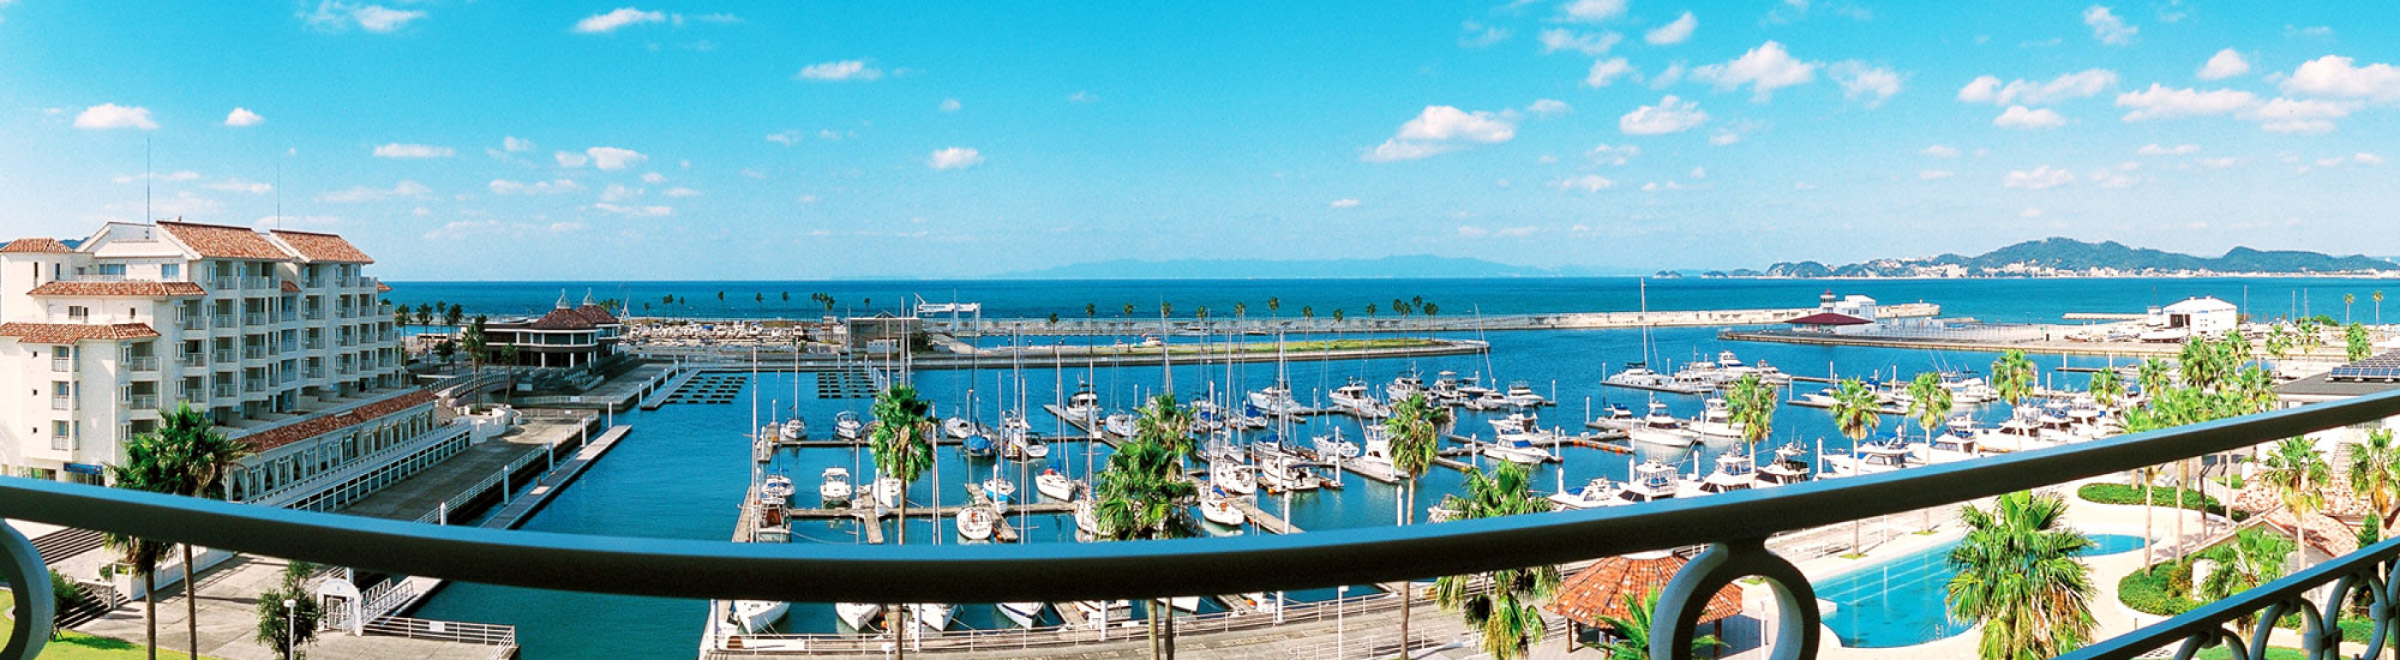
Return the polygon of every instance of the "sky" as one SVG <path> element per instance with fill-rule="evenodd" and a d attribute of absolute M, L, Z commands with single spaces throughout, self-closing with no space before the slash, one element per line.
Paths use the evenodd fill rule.
<path fill-rule="evenodd" d="M 387 280 L 804 279 L 983 276 L 1110 259 L 1329 259 L 1425 254 L 1610 270 L 1696 269 L 1980 252 L 2023 240 L 2062 236 L 2213 255 L 2235 246 L 2400 255 L 2390 216 L 2400 76 L 2400 4 L 2356 2 L 1879 2 L 1867 0 L 1214 3 L 612 3 L 397 0 L 152 4 L 0 0 L 0 235 L 82 237 L 104 222 L 162 219 L 341 232 L 375 255 Z"/>

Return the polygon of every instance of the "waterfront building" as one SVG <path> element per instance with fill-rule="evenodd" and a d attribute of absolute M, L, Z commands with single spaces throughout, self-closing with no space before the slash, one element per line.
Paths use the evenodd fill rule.
<path fill-rule="evenodd" d="M 2166 329 L 2183 329 L 2189 334 L 2207 336 L 2219 336 L 2235 328 L 2239 320 L 2238 308 L 2232 303 L 2212 297 L 2194 297 L 2168 306 L 2150 308 L 2146 322 L 2150 327 Z"/>
<path fill-rule="evenodd" d="M 148 224 L 110 222 L 83 239 L 22 238 L 0 246 L 0 386 L 26 395 L 0 406 L 0 473 L 103 484 L 107 467 L 123 460 L 126 439 L 157 429 L 162 413 L 185 403 L 203 412 L 228 436 L 246 442 L 254 453 L 228 481 L 232 498 L 330 507 L 327 492 L 363 494 L 361 485 L 398 478 L 390 471 L 369 475 L 396 460 L 427 461 L 432 454 L 400 456 L 390 449 L 431 447 L 445 431 L 433 412 L 432 395 L 408 388 L 382 283 L 361 271 L 375 260 L 338 235 L 175 222 Z"/>
<path fill-rule="evenodd" d="M 487 349 L 486 363 L 502 363 L 504 347 L 517 347 L 516 365 L 541 368 L 580 368 L 619 355 L 625 327 L 620 319 L 596 303 L 588 292 L 580 305 L 570 305 L 566 293 L 562 292 L 553 310 L 541 317 L 526 317 L 488 322 L 483 330 Z"/>

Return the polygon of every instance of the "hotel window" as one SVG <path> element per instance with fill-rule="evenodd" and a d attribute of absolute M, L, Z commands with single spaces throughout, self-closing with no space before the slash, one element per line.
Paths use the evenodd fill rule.
<path fill-rule="evenodd" d="M 180 279 L 181 273 L 181 264 L 163 264 L 161 267 L 161 279 L 170 281 Z"/>
<path fill-rule="evenodd" d="M 65 451 L 69 449 L 72 433 L 72 429 L 70 423 L 66 421 L 54 421 L 52 426 L 51 449 L 55 451 Z"/>
<path fill-rule="evenodd" d="M 87 321 L 90 314 L 88 308 L 81 306 L 68 306 L 68 315 L 70 320 L 76 322 L 82 322 Z"/>

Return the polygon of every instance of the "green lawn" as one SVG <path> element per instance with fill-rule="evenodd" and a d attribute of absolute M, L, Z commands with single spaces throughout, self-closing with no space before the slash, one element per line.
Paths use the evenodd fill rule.
<path fill-rule="evenodd" d="M 60 636 L 49 641 L 39 657 L 43 660 L 146 660 L 147 654 L 142 645 L 136 642 L 89 635 L 67 630 Z M 13 605 L 13 594 L 0 590 L 0 639 L 13 632 L 13 618 L 6 614 Z M 184 653 L 162 649 L 159 656 L 163 659 L 188 660 L 189 656 Z"/>

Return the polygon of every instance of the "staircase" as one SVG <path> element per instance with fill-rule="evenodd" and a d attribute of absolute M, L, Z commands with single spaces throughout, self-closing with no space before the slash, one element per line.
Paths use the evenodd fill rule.
<path fill-rule="evenodd" d="M 103 535 L 100 531 L 66 528 L 32 540 L 33 545 L 45 564 L 53 564 L 101 548 L 103 544 Z"/>

